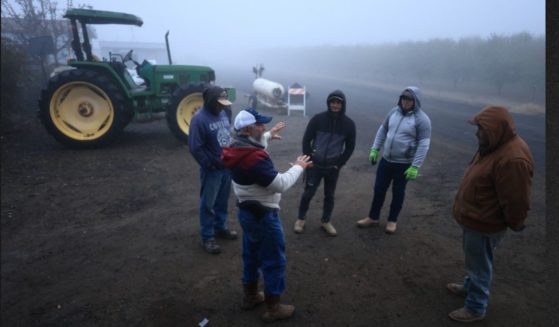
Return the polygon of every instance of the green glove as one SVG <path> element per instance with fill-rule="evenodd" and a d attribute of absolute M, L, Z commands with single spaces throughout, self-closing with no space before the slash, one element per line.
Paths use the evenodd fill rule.
<path fill-rule="evenodd" d="M 418 174 L 418 167 L 412 166 L 410 166 L 404 173 L 406 179 L 409 180 L 415 180 Z"/>
<path fill-rule="evenodd" d="M 377 162 L 379 150 L 374 148 L 371 148 L 369 156 L 369 160 L 370 160 L 372 165 L 375 165 Z"/>

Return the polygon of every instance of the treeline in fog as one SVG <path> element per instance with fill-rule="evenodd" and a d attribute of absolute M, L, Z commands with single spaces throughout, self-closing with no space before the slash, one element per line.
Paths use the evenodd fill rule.
<path fill-rule="evenodd" d="M 427 41 L 413 41 L 393 44 L 344 46 L 323 46 L 281 49 L 267 52 L 265 56 L 270 60 L 267 64 L 281 65 L 283 69 L 295 70 L 311 73 L 332 74 L 343 77 L 403 84 L 431 85 L 448 90 L 465 90 L 507 96 L 529 101 L 543 102 L 545 90 L 545 36 L 532 36 L 528 33 L 519 33 L 510 36 L 492 35 L 485 39 L 479 37 L 463 38 L 458 40 L 448 39 L 435 39 Z"/>

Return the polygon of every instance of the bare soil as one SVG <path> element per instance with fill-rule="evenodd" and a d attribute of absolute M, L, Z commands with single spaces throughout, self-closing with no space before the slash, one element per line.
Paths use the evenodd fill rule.
<path fill-rule="evenodd" d="M 58 144 L 47 134 L 34 115 L 37 92 L 30 92 L 19 113 L 2 114 L 1 217 L 1 326 L 196 326 L 206 317 L 210 326 L 260 326 L 263 306 L 251 311 L 241 311 L 241 241 L 220 241 L 224 252 L 216 256 L 203 252 L 199 245 L 198 218 L 199 182 L 198 167 L 185 146 L 174 139 L 163 120 L 150 123 L 131 123 L 112 146 L 96 150 L 79 151 L 67 149 Z M 339 232 L 339 237 L 329 237 L 318 227 L 322 204 L 321 188 L 312 202 L 305 233 L 298 236 L 291 231 L 303 186 L 301 180 L 283 196 L 280 214 L 283 220 L 287 247 L 286 291 L 283 300 L 296 306 L 296 315 L 279 326 L 454 326 L 446 314 L 463 305 L 462 301 L 445 290 L 446 282 L 461 280 L 464 274 L 460 229 L 451 216 L 453 198 L 464 170 L 475 150 L 474 131 L 464 122 L 480 107 L 428 96 L 424 100 L 424 108 L 433 121 L 432 146 L 418 180 L 409 184 L 396 235 L 384 234 L 384 220 L 379 228 L 358 229 L 355 222 L 368 214 L 375 170 L 367 161 L 368 149 L 378 125 L 399 94 L 389 91 L 316 79 L 304 81 L 312 95 L 308 104 L 309 115 L 324 110 L 326 94 L 335 88 L 342 88 L 348 96 L 348 115 L 355 120 L 358 130 L 356 152 L 341 172 L 332 222 Z M 495 275 L 487 318 L 477 326 L 546 326 L 547 308 L 544 293 L 547 277 L 544 270 L 545 211 L 544 116 L 537 115 L 514 115 L 520 132 L 532 148 L 537 163 L 532 206 L 527 229 L 521 233 L 508 233 L 495 258 Z M 273 141 L 269 149 L 278 169 L 283 172 L 301 151 L 300 141 L 309 116 L 286 116 L 266 112 L 287 123 L 283 141 Z M 232 195 L 230 203 L 229 227 L 240 232 Z M 240 95 L 234 113 L 245 105 Z M 239 95 L 249 87 L 239 81 Z"/>

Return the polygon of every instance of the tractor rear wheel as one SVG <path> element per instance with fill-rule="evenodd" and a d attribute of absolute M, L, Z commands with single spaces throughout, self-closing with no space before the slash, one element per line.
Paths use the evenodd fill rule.
<path fill-rule="evenodd" d="M 179 87 L 174 93 L 166 113 L 166 117 L 169 128 L 178 140 L 184 144 L 188 144 L 188 138 L 191 120 L 194 115 L 203 105 L 203 91 L 209 86 L 206 84 L 190 84 Z"/>
<path fill-rule="evenodd" d="M 124 119 L 130 114 L 126 112 L 126 103 L 121 91 L 114 82 L 104 75 L 98 72 L 80 69 L 73 69 L 59 73 L 50 79 L 47 88 L 43 90 L 39 102 L 39 116 L 46 129 L 56 140 L 65 145 L 74 148 L 91 148 L 104 146 L 110 144 L 125 126 Z"/>

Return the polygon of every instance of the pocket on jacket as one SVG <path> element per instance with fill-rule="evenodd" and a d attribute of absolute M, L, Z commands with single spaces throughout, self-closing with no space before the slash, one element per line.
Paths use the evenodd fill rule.
<path fill-rule="evenodd" d="M 405 154 L 405 157 L 408 158 L 413 158 L 415 155 L 417 148 L 417 143 L 415 142 L 408 144 Z"/>

